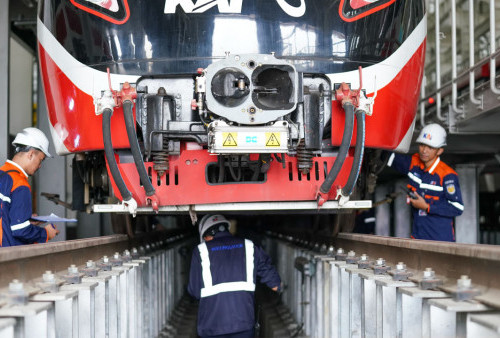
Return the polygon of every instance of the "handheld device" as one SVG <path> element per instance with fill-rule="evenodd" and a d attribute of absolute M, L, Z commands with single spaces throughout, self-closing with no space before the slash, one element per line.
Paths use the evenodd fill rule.
<path fill-rule="evenodd" d="M 408 195 L 412 199 L 418 199 L 417 194 L 416 196 L 415 192 L 410 189 L 406 187 L 401 187 Z"/>

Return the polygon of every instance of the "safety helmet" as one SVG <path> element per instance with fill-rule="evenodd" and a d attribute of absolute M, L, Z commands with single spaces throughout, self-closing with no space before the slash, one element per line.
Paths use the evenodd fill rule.
<path fill-rule="evenodd" d="M 41 151 L 48 157 L 52 157 L 48 150 L 49 145 L 49 141 L 45 135 L 42 131 L 36 128 L 32 127 L 28 127 L 19 132 L 12 143 L 15 146 L 21 145 L 28 146 L 35 148 Z"/>
<path fill-rule="evenodd" d="M 200 236 L 200 242 L 204 241 L 203 237 L 211 230 L 212 230 L 214 234 L 218 232 L 229 230 L 230 223 L 224 216 L 220 215 L 212 215 L 208 214 L 208 215 L 203 216 L 199 223 L 198 228 Z"/>
<path fill-rule="evenodd" d="M 423 127 L 416 141 L 418 143 L 427 145 L 434 148 L 440 148 L 446 145 L 446 132 L 444 128 L 438 124 L 430 124 Z"/>

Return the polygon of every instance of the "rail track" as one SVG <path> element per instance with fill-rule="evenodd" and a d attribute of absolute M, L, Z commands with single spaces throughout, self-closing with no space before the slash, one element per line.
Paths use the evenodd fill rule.
<path fill-rule="evenodd" d="M 265 245 L 271 251 L 287 288 L 283 295 L 283 302 L 289 309 L 292 317 L 298 325 L 289 330 L 290 335 L 303 335 L 309 337 L 500 337 L 500 248 L 495 246 L 448 243 L 341 233 L 331 245 L 306 242 L 302 239 L 282 234 L 270 234 Z"/>
<path fill-rule="evenodd" d="M 301 238 L 269 232 L 262 243 L 275 261 L 286 287 L 278 300 L 262 305 L 261 336 L 273 337 L 500 337 L 500 247 L 434 242 L 340 233 L 332 242 L 307 243 Z M 21 247 L 0 249 L 0 337 L 196 337 L 196 304 L 183 296 L 188 276 L 190 253 L 197 239 L 184 233 L 155 233 L 150 235 L 133 239 L 120 235 Z"/>
<path fill-rule="evenodd" d="M 0 249 L 0 301 L 0 337 L 156 337 L 165 327 L 169 318 L 175 313 L 174 305 L 179 303 L 184 293 L 190 259 L 189 248 L 193 246 L 193 238 L 181 233 L 156 233 L 130 240 L 126 235 L 116 235 L 94 238 L 12 248 Z"/>

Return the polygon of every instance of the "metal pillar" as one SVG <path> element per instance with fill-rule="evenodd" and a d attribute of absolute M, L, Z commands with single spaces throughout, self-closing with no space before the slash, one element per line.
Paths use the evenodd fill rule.
<path fill-rule="evenodd" d="M 464 211 L 462 215 L 456 218 L 455 226 L 456 242 L 461 243 L 467 243 L 474 244 L 479 243 L 479 197 L 478 174 L 478 167 L 474 165 L 461 165 L 456 168 L 459 177 L 459 181 L 464 205 Z"/>
<path fill-rule="evenodd" d="M 62 200 L 66 200 L 66 157 L 58 156 L 55 152 L 54 145 L 51 139 L 51 134 L 50 130 L 46 103 L 43 90 L 42 81 L 38 81 L 38 128 L 43 131 L 50 141 L 49 151 L 54 157 L 45 160 L 41 168 L 36 174 L 35 184 L 37 195 L 37 213 L 40 215 L 47 215 L 53 213 L 62 217 L 66 216 L 64 207 L 56 204 L 48 200 L 40 195 L 41 192 L 45 192 L 59 195 Z M 66 226 L 64 222 L 55 224 L 60 232 L 54 239 L 54 241 L 61 241 L 66 240 Z"/>
<path fill-rule="evenodd" d="M 412 218 L 411 207 L 406 202 L 406 195 L 397 197 L 394 201 L 394 211 L 395 233 L 395 237 L 408 238 L 410 237 L 411 231 Z M 398 180 L 395 187 L 395 191 L 399 191 L 398 190 L 400 186 L 406 187 L 408 180 L 403 178 L 402 180 Z"/>
<path fill-rule="evenodd" d="M 375 230 L 375 235 L 390 236 L 390 206 L 388 203 L 384 203 L 384 204 L 377 206 L 375 210 L 375 223 L 376 221 Z M 376 188 L 375 195 L 375 201 L 379 201 L 385 199 L 390 192 L 389 185 L 384 185 Z"/>
<path fill-rule="evenodd" d="M 9 19 L 9 0 L 0 0 L 0 26 L 0 74 L 4 74 L 0 78 L 0 121 L 3 121 L 0 124 L 0 163 L 4 163 L 8 156 L 9 145 L 8 141 L 9 137 L 9 63 L 9 53 L 10 49 L 9 34 L 10 30 Z"/>

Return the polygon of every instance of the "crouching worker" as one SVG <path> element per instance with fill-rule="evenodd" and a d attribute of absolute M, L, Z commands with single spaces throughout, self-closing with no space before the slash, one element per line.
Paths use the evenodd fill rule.
<path fill-rule="evenodd" d="M 205 215 L 199 223 L 198 227 L 201 243 L 193 252 L 191 264 L 188 291 L 192 296 L 200 300 L 199 306 L 197 332 L 202 337 L 216 337 L 247 338 L 254 337 L 255 318 L 254 311 L 254 294 L 257 278 L 274 291 L 280 291 L 281 280 L 268 255 L 259 247 L 254 245 L 252 241 L 235 237 L 229 232 L 230 224 L 223 215 Z"/>

